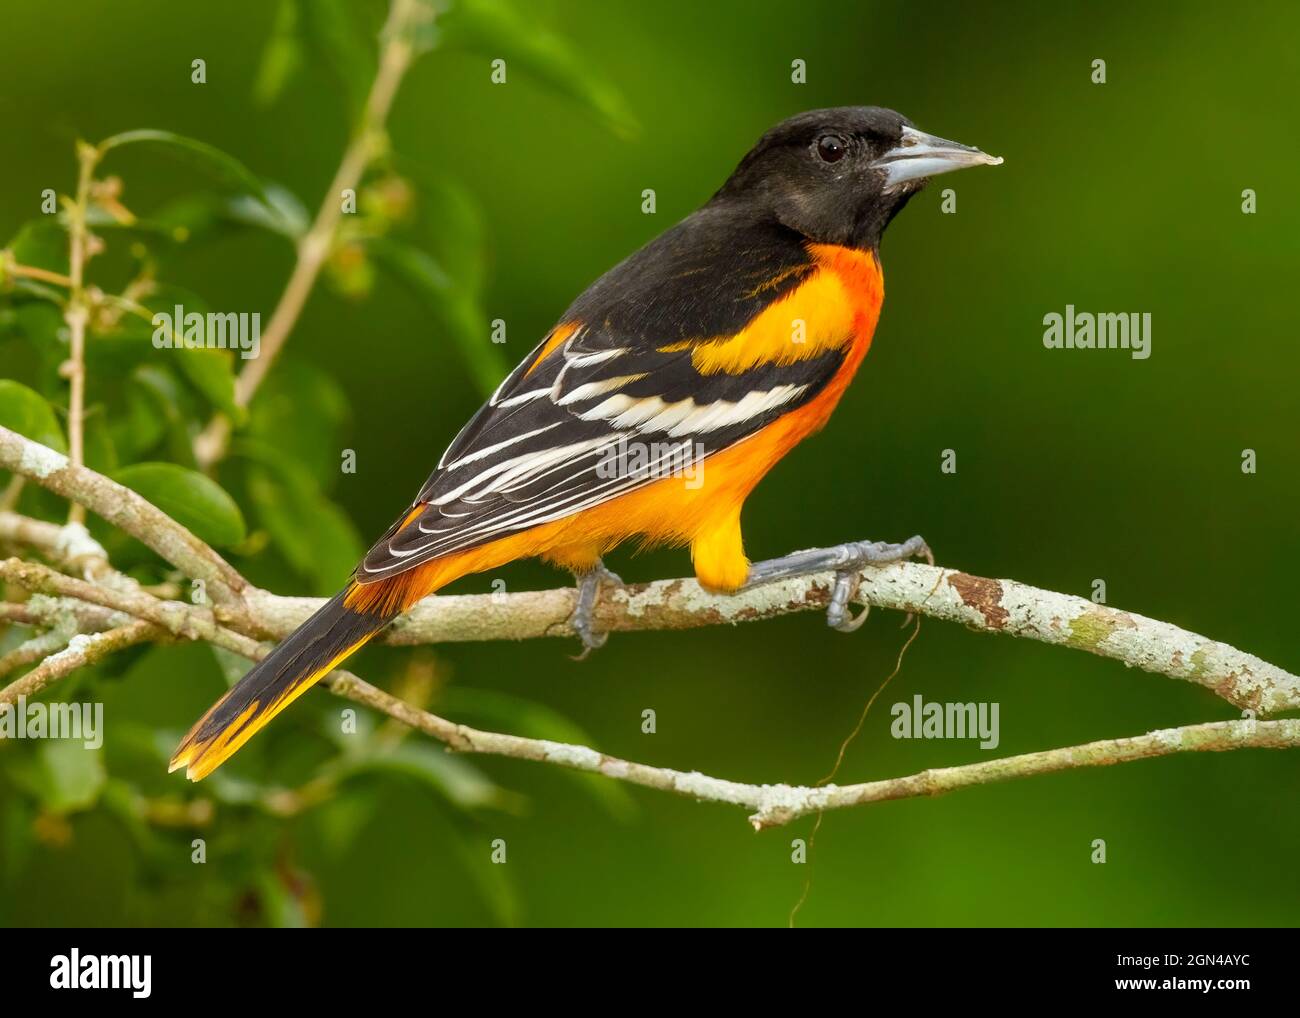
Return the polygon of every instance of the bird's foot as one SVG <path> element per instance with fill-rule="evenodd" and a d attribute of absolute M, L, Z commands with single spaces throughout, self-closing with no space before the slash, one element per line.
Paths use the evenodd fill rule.
<path fill-rule="evenodd" d="M 578 593 L 577 604 L 569 622 L 585 648 L 573 659 L 582 661 L 594 650 L 604 645 L 608 634 L 604 632 L 597 632 L 594 626 L 594 611 L 603 582 L 615 587 L 623 586 L 621 578 L 603 565 L 598 559 L 594 567 L 583 573 L 575 574 L 578 582 Z"/>
<path fill-rule="evenodd" d="M 860 570 L 866 566 L 877 566 L 920 556 L 933 565 L 933 556 L 926 542 L 919 536 L 914 536 L 903 542 L 896 544 L 869 541 L 851 542 L 827 548 L 803 550 L 778 558 L 751 564 L 744 590 L 773 581 L 834 570 L 834 580 L 826 614 L 828 626 L 841 632 L 853 632 L 867 619 L 869 608 L 854 616 L 849 609 L 850 599 L 856 594 Z"/>

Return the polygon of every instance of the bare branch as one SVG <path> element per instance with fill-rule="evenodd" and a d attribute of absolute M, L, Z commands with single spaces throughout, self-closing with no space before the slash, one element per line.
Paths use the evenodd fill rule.
<path fill-rule="evenodd" d="M 189 531 L 135 492 L 87 468 L 75 466 L 64 455 L 0 426 L 0 467 L 25 477 L 52 491 L 87 507 L 126 533 L 139 540 L 188 576 L 204 580 L 214 601 L 234 602 L 248 585 L 246 580 L 216 552 Z"/>
<path fill-rule="evenodd" d="M 38 549 L 61 566 L 79 574 L 90 576 L 100 575 L 109 568 L 107 553 L 81 523 L 69 523 L 64 526 L 23 516 L 13 512 L 0 510 L 0 544 L 19 544 Z"/>
<path fill-rule="evenodd" d="M 785 786 L 759 786 L 764 792 L 750 820 L 757 830 L 780 825 L 811 813 L 923 795 L 932 796 L 967 787 L 1085 767 L 1105 766 L 1185 752 L 1214 752 L 1248 748 L 1300 748 L 1300 719 L 1222 721 L 1154 731 L 1141 736 L 1093 742 L 967 765 L 927 770 L 910 776 L 851 785 L 793 789 Z"/>
<path fill-rule="evenodd" d="M 0 691 L 0 704 L 15 704 L 19 697 L 32 697 L 49 685 L 77 669 L 96 663 L 116 651 L 158 637 L 158 632 L 152 624 L 141 620 L 136 620 L 122 627 L 105 632 L 90 635 L 80 634 L 73 637 L 66 648 L 47 658 L 38 666 Z"/>
<path fill-rule="evenodd" d="M 1009 580 L 992 579 L 912 562 L 863 569 L 856 597 L 858 603 L 954 621 L 978 632 L 1007 634 L 1087 651 L 1150 672 L 1197 683 L 1238 707 L 1268 714 L 1300 707 L 1300 678 L 1255 656 L 1157 620 Z M 689 578 L 627 586 L 604 596 L 595 614 L 599 627 L 614 631 L 681 629 L 752 621 L 826 607 L 833 576 L 829 573 L 769 584 L 735 595 L 710 594 Z M 386 642 L 401 645 L 463 641 L 573 636 L 568 621 L 576 603 L 573 589 L 508 594 L 433 596 L 419 603 L 389 628 Z M 293 630 L 323 603 L 323 599 L 279 597 L 255 589 L 247 600 L 266 635 L 278 638 Z"/>
<path fill-rule="evenodd" d="M 40 661 L 66 646 L 70 637 L 65 633 L 52 630 L 31 638 L 12 650 L 0 656 L 0 678 L 12 671 Z"/>
<path fill-rule="evenodd" d="M 0 561 L 0 578 L 16 584 L 28 590 L 54 596 L 71 597 L 131 615 L 137 619 L 148 621 L 174 637 L 209 642 L 245 656 L 257 657 L 257 642 L 218 625 L 210 608 L 173 601 L 163 601 L 135 586 L 109 586 L 92 583 L 64 575 L 44 566 L 15 559 Z"/>
<path fill-rule="evenodd" d="M 756 830 L 782 825 L 812 813 L 903 798 L 938 795 L 961 788 L 1077 768 L 1103 766 L 1183 752 L 1224 751 L 1245 748 L 1300 748 L 1300 720 L 1215 722 L 1152 732 L 1141 736 L 1095 742 L 956 767 L 932 769 L 908 776 L 850 785 L 799 786 L 745 784 L 691 772 L 655 767 L 609 756 L 586 747 L 476 730 L 418 709 L 345 672 L 332 675 L 328 684 L 331 691 L 375 708 L 445 743 L 452 750 L 550 763 L 704 801 L 739 806 L 754 811 L 749 819 Z"/>

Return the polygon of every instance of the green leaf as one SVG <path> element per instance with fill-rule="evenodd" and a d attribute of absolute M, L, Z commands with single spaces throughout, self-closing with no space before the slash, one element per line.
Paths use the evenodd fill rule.
<path fill-rule="evenodd" d="M 38 353 L 41 368 L 37 382 L 39 389 L 50 397 L 63 398 L 67 390 L 67 382 L 59 374 L 60 366 L 67 360 L 68 344 L 66 325 L 60 308 L 42 301 L 25 301 L 14 308 L 9 326 L 12 332 Z"/>
<path fill-rule="evenodd" d="M 211 479 L 196 471 L 168 463 L 143 463 L 126 467 L 115 474 L 113 479 L 137 492 L 209 544 L 221 547 L 229 547 L 241 543 L 247 534 L 244 519 L 234 500 Z"/>
<path fill-rule="evenodd" d="M 519 926 L 522 916 L 522 908 L 508 873 L 509 866 L 493 863 L 486 839 L 476 831 L 472 833 L 454 829 L 453 843 L 462 862 L 497 922 L 506 928 Z"/>
<path fill-rule="evenodd" d="M 0 873 L 0 883 L 9 884 L 21 874 L 35 849 L 33 825 L 36 818 L 34 809 L 25 798 L 18 796 L 7 796 L 0 815 L 0 862 L 4 866 Z M 7 899 L 11 900 L 12 895 L 0 895 L 0 921 L 7 918 L 4 910 Z"/>
<path fill-rule="evenodd" d="M 265 188 L 266 201 L 262 204 L 245 195 L 235 195 L 228 199 L 223 210 L 228 219 L 244 225 L 262 228 L 294 240 L 298 239 L 306 233 L 310 225 L 310 214 L 300 199 L 292 192 L 280 185 L 268 181 Z"/>
<path fill-rule="evenodd" d="M 303 40 L 317 61 L 326 67 L 342 92 L 347 105 L 349 123 L 356 123 L 365 104 L 368 93 L 376 72 L 376 49 L 372 35 L 357 24 L 353 15 L 356 6 L 348 0 L 310 0 L 297 5 Z"/>
<path fill-rule="evenodd" d="M 356 793 L 339 792 L 316 809 L 315 817 L 320 829 L 319 841 L 326 852 L 336 860 L 344 856 L 351 848 L 356 838 L 370 821 L 377 807 L 376 797 L 366 789 Z"/>
<path fill-rule="evenodd" d="M 308 924 L 301 901 L 296 897 L 286 882 L 291 879 L 293 875 L 270 869 L 258 873 L 254 881 L 263 913 L 269 926 L 276 928 L 305 928 Z"/>
<path fill-rule="evenodd" d="M 37 392 L 15 381 L 0 378 L 0 425 L 65 454 L 67 447 L 63 432 L 56 416 L 49 403 Z"/>
<path fill-rule="evenodd" d="M 154 391 L 148 387 L 134 373 L 126 379 L 124 390 L 125 410 L 119 412 L 111 425 L 115 443 L 127 461 L 141 460 L 161 439 L 168 424 L 167 406 L 160 401 Z M 173 406 L 170 411 L 175 414 Z"/>
<path fill-rule="evenodd" d="M 413 291 L 436 317 L 439 325 L 455 342 L 483 395 L 490 395 L 511 369 L 500 346 L 492 342 L 487 316 L 473 295 L 455 282 L 430 255 L 410 245 L 387 238 L 377 238 L 367 243 L 367 248 L 390 274 Z"/>
<path fill-rule="evenodd" d="M 245 419 L 246 411 L 235 403 L 235 358 L 228 350 L 197 348 L 179 350 L 177 364 L 183 375 L 212 405 L 227 414 L 237 425 Z"/>
<path fill-rule="evenodd" d="M 452 6 L 437 22 L 441 44 L 448 48 L 474 52 L 493 59 L 506 59 L 508 73 L 521 67 L 558 93 L 578 102 L 621 137 L 633 137 L 640 128 L 621 92 L 589 68 L 591 61 L 560 36 L 540 26 L 503 0 L 455 0 Z"/>
<path fill-rule="evenodd" d="M 112 437 L 105 407 L 101 403 L 87 408 L 83 429 L 85 465 L 99 473 L 110 474 L 118 468 L 120 464 Z"/>
<path fill-rule="evenodd" d="M 484 223 L 480 208 L 469 192 L 459 183 L 443 177 L 434 177 L 420 184 L 418 205 L 421 231 L 437 261 L 457 285 L 476 295 L 482 293 L 487 260 Z"/>
<path fill-rule="evenodd" d="M 498 786 L 471 764 L 450 754 L 442 747 L 423 742 L 407 742 L 340 759 L 338 774 L 342 778 L 366 774 L 398 774 L 414 779 L 457 806 L 467 809 L 493 808 L 504 809 L 518 809 L 520 796 Z"/>
<path fill-rule="evenodd" d="M 537 702 L 495 691 L 456 685 L 445 689 L 439 700 L 438 709 L 447 716 L 474 722 L 496 730 L 507 731 L 531 738 L 575 745 L 592 745 L 592 739 L 580 726 L 553 709 Z M 599 775 L 566 769 L 562 772 L 576 781 L 588 792 L 615 818 L 625 820 L 636 814 L 635 802 L 622 785 Z"/>
<path fill-rule="evenodd" d="M 297 8 L 294 0 L 281 0 L 278 6 L 272 31 L 263 50 L 253 89 L 253 100 L 260 106 L 269 106 L 281 93 L 285 85 L 302 65 L 303 55 L 297 28 Z"/>
<path fill-rule="evenodd" d="M 289 353 L 277 363 L 275 370 L 268 375 L 251 406 L 246 435 L 258 442 L 253 455 L 265 461 L 259 450 L 266 450 L 302 467 L 327 492 L 339 477 L 344 436 L 351 414 L 345 392 L 331 376 L 320 368 Z"/>
<path fill-rule="evenodd" d="M 110 219 L 101 224 L 102 228 L 162 237 L 173 243 L 183 243 L 214 235 L 223 227 L 240 226 L 264 229 L 295 241 L 305 233 L 310 223 L 308 211 L 297 196 L 281 185 L 268 181 L 263 184 L 264 198 L 260 199 L 244 193 L 225 195 L 202 193 L 182 195 L 164 203 L 147 216 L 138 218 L 128 226 Z"/>
<path fill-rule="evenodd" d="M 55 216 L 51 215 L 25 222 L 7 246 L 13 255 L 14 261 L 21 265 L 40 268 L 66 275 L 69 270 L 69 239 L 66 231 Z"/>
<path fill-rule="evenodd" d="M 365 551 L 362 541 L 347 515 L 322 494 L 312 478 L 300 467 L 263 449 L 260 458 L 265 462 L 277 462 L 272 470 L 256 464 L 249 469 L 248 492 L 261 525 L 265 527 L 277 549 L 298 573 L 310 579 L 311 593 L 321 596 L 331 595 L 344 583 Z M 249 444 L 242 444 L 239 450 L 242 455 L 251 455 Z"/>
<path fill-rule="evenodd" d="M 262 182 L 237 159 L 212 145 L 192 138 L 166 131 L 150 129 L 140 129 L 114 135 L 100 143 L 100 151 L 106 154 L 114 149 L 133 144 L 155 146 L 186 159 L 209 173 L 224 186 L 249 192 L 264 201 L 268 200 Z"/>
<path fill-rule="evenodd" d="M 101 749 L 88 749 L 82 741 L 67 739 L 48 739 L 41 742 L 32 757 L 20 761 L 13 770 L 15 780 L 52 812 L 63 814 L 88 808 L 96 802 L 106 780 Z"/>
<path fill-rule="evenodd" d="M 127 414 L 112 421 L 115 443 L 121 452 L 121 459 L 126 462 L 139 461 L 162 439 L 165 458 L 184 465 L 193 465 L 193 452 L 186 418 L 198 419 L 203 408 L 187 387 L 166 368 L 153 363 L 136 367 L 129 376 L 127 386 Z"/>
<path fill-rule="evenodd" d="M 213 407 L 227 414 L 237 423 L 242 423 L 246 415 L 244 409 L 236 405 L 234 393 L 237 356 L 234 350 L 200 347 L 188 348 L 181 343 L 181 336 L 176 336 L 174 347 L 158 351 L 165 356 L 171 355 L 171 361 L 187 382 Z M 177 306 L 182 306 L 187 316 L 191 313 L 206 315 L 211 309 L 203 299 L 192 292 L 172 285 L 158 289 L 148 300 L 147 312 L 152 316 L 158 313 L 166 313 L 171 319 Z M 152 338 L 156 328 L 151 317 L 147 325 L 150 338 L 149 351 L 154 351 Z M 184 323 L 179 323 L 183 331 Z"/>

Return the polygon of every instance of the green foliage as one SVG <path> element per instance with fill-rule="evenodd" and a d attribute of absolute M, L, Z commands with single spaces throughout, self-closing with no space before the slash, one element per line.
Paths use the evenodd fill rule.
<path fill-rule="evenodd" d="M 308 579 L 310 593 L 320 596 L 332 595 L 343 583 L 365 551 L 362 541 L 348 517 L 323 494 L 311 475 L 298 464 L 270 447 L 256 447 L 250 443 L 242 446 L 244 453 L 259 462 L 250 464 L 247 474 L 247 489 L 260 523 L 267 531 L 273 544 L 297 574 Z"/>
<path fill-rule="evenodd" d="M 38 742 L 33 753 L 18 760 L 9 769 L 10 777 L 46 810 L 56 814 L 63 814 L 87 809 L 95 804 L 106 782 L 102 750 L 87 748 L 77 741 L 61 740 L 47 740 Z"/>
<path fill-rule="evenodd" d="M 382 238 L 371 241 L 368 248 L 378 263 L 416 294 L 444 331 L 452 337 L 468 365 L 478 387 L 483 394 L 491 394 L 510 368 L 499 348 L 490 342 L 488 323 L 475 298 L 464 286 L 458 286 L 431 256 L 415 247 L 393 240 Z"/>
<path fill-rule="evenodd" d="M 26 222 L 9 243 L 8 249 L 17 263 L 66 274 L 69 266 L 68 241 L 65 229 L 57 220 L 47 217 Z"/>
<path fill-rule="evenodd" d="M 67 452 L 66 442 L 53 410 L 47 401 L 38 393 L 20 383 L 7 379 L 0 379 L 0 425 L 61 452 Z"/>
<path fill-rule="evenodd" d="M 175 464 L 157 462 L 134 464 L 117 471 L 114 479 L 140 494 L 206 542 L 218 547 L 232 547 L 242 542 L 247 534 L 244 519 L 235 501 L 216 483 L 201 473 Z"/>
<path fill-rule="evenodd" d="M 207 143 L 171 132 L 152 129 L 137 129 L 111 136 L 99 144 L 99 151 L 105 155 L 116 149 L 131 145 L 139 145 L 155 148 L 181 159 L 211 175 L 217 183 L 234 190 L 243 190 L 261 199 L 266 199 L 263 183 L 240 161 L 227 153 Z"/>
<path fill-rule="evenodd" d="M 84 462 L 137 492 L 229 557 L 244 573 L 277 592 L 328 595 L 339 589 L 366 547 L 344 501 L 359 502 L 355 477 L 342 469 L 352 416 L 347 388 L 311 359 L 312 339 L 303 325 L 246 410 L 236 402 L 236 378 L 247 363 L 231 350 L 159 346 L 161 313 L 218 311 L 202 260 L 240 258 L 270 234 L 296 248 L 311 226 L 315 204 L 255 171 L 256 152 L 234 154 L 185 134 L 149 128 L 121 132 L 82 152 L 95 171 L 83 216 L 96 244 L 86 265 Z M 196 787 L 165 771 L 183 728 L 249 665 L 206 645 L 146 645 L 118 654 L 59 683 L 44 698 L 103 702 L 107 721 L 103 750 L 65 740 L 0 746 L 0 920 L 28 873 L 98 824 L 138 880 L 117 922 L 313 925 L 329 912 L 311 868 L 292 859 L 299 852 L 318 865 L 357 864 L 363 838 L 389 794 L 415 794 L 422 810 L 442 817 L 443 856 L 491 921 L 513 926 L 523 915 L 509 872 L 484 853 L 486 818 L 519 817 L 529 804 L 478 764 L 360 711 L 355 733 L 341 734 L 337 701 L 309 695 L 221 770 Z M 431 320 L 434 341 L 418 351 L 422 360 L 490 392 L 509 367 L 485 313 L 489 239 L 475 196 L 447 176 L 445 167 L 409 169 L 385 139 L 377 138 L 356 201 L 333 237 L 325 277 L 335 293 L 317 291 L 311 301 L 368 300 L 377 279 L 388 278 L 408 290 Z M 23 222 L 0 253 L 0 265 L 25 270 L 0 276 L 0 364 L 0 424 L 66 453 L 69 231 L 77 203 L 65 193 L 58 213 Z M 344 0 L 283 0 L 277 8 L 253 86 L 254 101 L 264 108 L 282 98 L 300 74 L 323 72 L 339 87 L 341 118 L 355 131 L 377 66 L 380 24 L 371 11 Z M 515 8 L 492 0 L 452 0 L 433 29 L 418 26 L 408 39 L 416 55 L 447 48 L 507 57 L 526 75 L 582 106 L 621 134 L 634 124 L 622 99 L 569 45 Z M 527 700 L 454 690 L 418 690 L 415 699 L 524 734 L 573 742 L 586 737 L 559 713 Z M 145 584 L 179 584 L 173 596 L 189 599 L 184 579 L 143 547 L 92 518 L 90 524 L 117 564 Z M 135 167 L 153 167 L 155 156 L 178 160 L 198 172 L 163 197 L 136 182 Z M 229 419 L 233 433 L 225 457 L 204 472 L 195 442 L 216 414 Z M 66 518 L 66 504 L 33 484 L 15 488 L 18 511 L 55 522 Z M 625 791 L 576 773 L 567 777 L 613 816 L 625 817 L 631 805 Z M 0 624 L 0 654 L 32 637 L 30 629 Z M 363 666 L 379 682 L 407 657 L 391 653 Z M 76 180 L 76 161 L 42 170 Z M 206 863 L 191 860 L 195 838 L 206 843 Z"/>
<path fill-rule="evenodd" d="M 508 67 L 520 67 L 557 92 L 573 100 L 600 119 L 612 130 L 625 138 L 634 135 L 640 127 L 621 93 L 595 71 L 592 64 L 565 39 L 539 25 L 504 0 L 455 0 L 438 24 L 441 44 L 450 49 L 461 49 L 494 59 L 505 59 Z"/>

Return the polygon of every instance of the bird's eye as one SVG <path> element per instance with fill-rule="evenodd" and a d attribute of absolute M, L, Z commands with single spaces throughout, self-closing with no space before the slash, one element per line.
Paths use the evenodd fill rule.
<path fill-rule="evenodd" d="M 828 163 L 836 162 L 844 156 L 846 148 L 842 139 L 834 135 L 824 135 L 816 141 L 816 151 L 821 160 Z"/>

